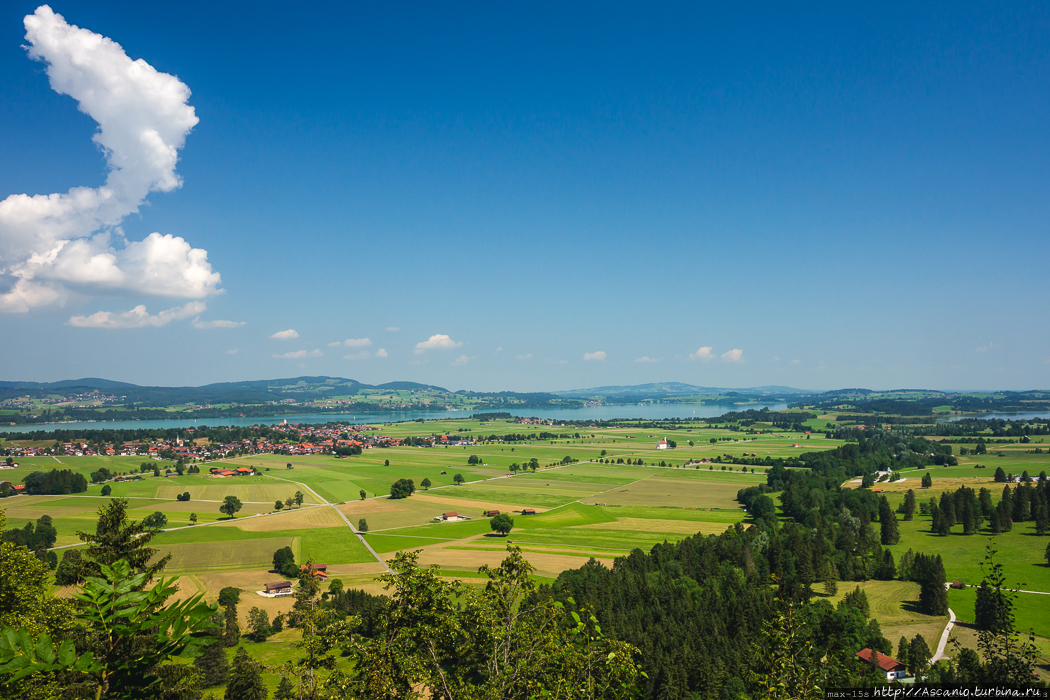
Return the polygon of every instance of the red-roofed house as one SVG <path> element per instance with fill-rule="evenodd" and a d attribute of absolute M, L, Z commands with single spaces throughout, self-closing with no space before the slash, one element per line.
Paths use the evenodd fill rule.
<path fill-rule="evenodd" d="M 886 674 L 886 680 L 892 680 L 904 678 L 907 676 L 905 664 L 898 661 L 877 651 L 869 648 L 865 648 L 856 654 L 858 658 L 867 663 L 877 666 L 880 670 Z"/>

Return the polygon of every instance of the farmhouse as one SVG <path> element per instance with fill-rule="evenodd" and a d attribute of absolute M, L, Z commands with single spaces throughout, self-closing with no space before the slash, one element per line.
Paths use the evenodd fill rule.
<path fill-rule="evenodd" d="M 856 654 L 858 658 L 867 663 L 877 666 L 880 670 L 886 674 L 886 680 L 892 680 L 906 677 L 906 669 L 904 664 L 875 650 L 866 647 Z"/>
<path fill-rule="evenodd" d="M 290 581 L 285 580 L 283 581 L 274 582 L 264 584 L 264 593 L 274 596 L 288 596 L 293 595 L 292 584 Z"/>
<path fill-rule="evenodd" d="M 317 578 L 326 579 L 328 578 L 327 569 L 327 563 L 317 563 L 313 565 L 313 576 Z M 304 564 L 300 566 L 300 571 L 306 571 L 309 565 Z"/>
<path fill-rule="evenodd" d="M 486 517 L 493 517 L 500 514 L 500 510 L 487 510 L 482 513 Z"/>
<path fill-rule="evenodd" d="M 522 510 L 521 514 L 524 515 L 535 515 L 536 513 L 535 509 L 529 508 L 527 508 Z"/>

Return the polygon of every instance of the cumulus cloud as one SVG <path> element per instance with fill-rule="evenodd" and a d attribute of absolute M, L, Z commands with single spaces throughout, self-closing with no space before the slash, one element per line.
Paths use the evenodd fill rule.
<path fill-rule="evenodd" d="M 299 334 L 293 329 L 289 329 L 285 330 L 276 332 L 269 337 L 272 339 L 284 340 L 291 339 L 295 339 L 299 337 Z"/>
<path fill-rule="evenodd" d="M 651 363 L 660 362 L 663 358 L 651 358 L 647 356 L 641 356 L 634 361 L 637 363 Z"/>
<path fill-rule="evenodd" d="M 72 295 L 135 294 L 196 299 L 219 293 L 220 275 L 211 268 L 205 250 L 191 247 L 183 238 L 154 232 L 141 241 L 127 241 L 118 225 L 128 215 L 137 212 L 150 192 L 168 192 L 182 186 L 175 168 L 187 134 L 199 121 L 188 101 L 191 90 L 173 75 L 159 72 L 142 59 L 131 60 L 118 43 L 93 32 L 71 25 L 44 4 L 24 20 L 29 58 L 45 63 L 52 90 L 75 99 L 79 109 L 99 124 L 93 139 L 105 155 L 108 171 L 105 183 L 98 188 L 74 187 L 67 192 L 43 195 L 13 194 L 0 202 L 0 312 L 25 313 L 40 306 L 65 303 Z"/>
<path fill-rule="evenodd" d="M 375 353 L 375 357 L 379 358 L 383 358 L 388 357 L 388 353 L 386 349 L 382 348 L 379 348 Z"/>
<path fill-rule="evenodd" d="M 139 305 L 126 312 L 116 312 L 100 311 L 90 315 L 74 316 L 69 319 L 67 325 L 86 328 L 121 329 L 151 327 L 162 327 L 173 321 L 180 320 L 196 316 L 206 310 L 206 305 L 202 302 L 190 302 L 180 307 L 176 307 L 162 311 L 152 316 L 147 311 L 145 305 Z"/>
<path fill-rule="evenodd" d="M 227 351 L 227 354 L 232 355 L 236 355 L 239 351 L 239 349 L 232 349 Z"/>
<path fill-rule="evenodd" d="M 230 328 L 235 328 L 244 326 L 247 322 L 241 322 L 226 320 L 201 321 L 199 318 L 195 318 L 191 325 L 197 329 Z"/>
<path fill-rule="evenodd" d="M 796 365 L 800 364 L 801 361 L 798 359 L 792 359 L 790 363 Z"/>
<path fill-rule="evenodd" d="M 359 351 L 361 352 L 344 355 L 344 359 L 351 360 L 361 360 L 368 359 L 372 355 L 367 351 Z"/>
<path fill-rule="evenodd" d="M 732 349 L 722 354 L 720 359 L 724 362 L 735 363 L 743 362 L 743 350 L 739 349 Z"/>
<path fill-rule="evenodd" d="M 448 335 L 440 334 L 431 335 L 428 340 L 417 343 L 414 350 L 415 354 L 421 354 L 430 349 L 450 349 L 462 346 L 462 343 L 453 341 Z"/>
<path fill-rule="evenodd" d="M 471 361 L 476 360 L 477 356 L 469 357 L 465 355 L 460 355 L 452 364 L 451 366 L 457 366 L 464 365 Z"/>
<path fill-rule="evenodd" d="M 995 347 L 995 342 L 990 342 L 983 346 L 976 348 L 976 352 L 982 353 L 986 353 Z"/>
<path fill-rule="evenodd" d="M 323 356 L 323 352 L 317 349 L 311 351 L 303 350 L 288 352 L 281 354 L 274 354 L 272 358 L 281 359 L 300 359 L 310 357 L 319 357 Z"/>
<path fill-rule="evenodd" d="M 396 332 L 401 330 L 399 327 L 389 326 L 385 328 L 386 331 L 391 332 Z"/>
<path fill-rule="evenodd" d="M 532 353 L 527 353 L 525 354 L 516 356 L 515 359 L 520 360 L 527 360 L 532 358 L 533 357 Z"/>
<path fill-rule="evenodd" d="M 368 338 L 361 338 L 359 339 L 349 339 L 345 340 L 343 344 L 347 347 L 366 347 L 372 345 L 372 341 Z"/>
<path fill-rule="evenodd" d="M 699 348 L 696 352 L 689 355 L 689 359 L 694 360 L 709 361 L 714 358 L 713 348 L 709 346 L 705 346 Z"/>
<path fill-rule="evenodd" d="M 607 355 L 605 351 L 598 351 L 590 353 L 585 353 L 583 356 L 584 361 L 602 361 L 606 360 Z"/>

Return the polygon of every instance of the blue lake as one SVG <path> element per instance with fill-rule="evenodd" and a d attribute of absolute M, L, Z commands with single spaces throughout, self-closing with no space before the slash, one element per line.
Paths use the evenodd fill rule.
<path fill-rule="evenodd" d="M 150 429 L 185 428 L 205 426 L 221 426 L 244 427 L 255 425 L 275 425 L 283 422 L 312 424 L 332 422 L 347 422 L 357 424 L 400 422 L 422 419 L 465 418 L 482 411 L 405 411 L 407 412 L 302 414 L 265 417 L 236 417 L 192 420 L 188 419 L 124 421 L 77 422 L 0 426 L 0 432 L 54 431 L 74 428 L 97 429 Z M 762 408 L 768 406 L 771 411 L 787 409 L 787 403 L 738 405 L 730 404 L 656 404 L 603 405 L 573 409 L 506 409 L 502 411 L 517 416 L 534 417 L 567 420 L 606 420 L 618 418 L 656 419 L 698 417 L 717 417 L 731 411 Z"/>

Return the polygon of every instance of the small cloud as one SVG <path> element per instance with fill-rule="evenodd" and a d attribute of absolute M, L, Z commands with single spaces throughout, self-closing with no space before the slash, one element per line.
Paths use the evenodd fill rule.
<path fill-rule="evenodd" d="M 416 366 L 425 364 L 429 363 L 429 359 L 423 358 L 422 359 L 418 359 L 411 362 L 410 365 Z"/>
<path fill-rule="evenodd" d="M 337 347 L 341 345 L 342 345 L 342 341 L 334 341 L 327 344 L 328 347 Z"/>
<path fill-rule="evenodd" d="M 227 354 L 232 355 L 236 355 L 239 351 L 239 349 L 237 349 L 227 350 Z"/>
<path fill-rule="evenodd" d="M 986 353 L 993 349 L 995 345 L 994 342 L 990 342 L 983 346 L 976 348 L 976 352 L 982 353 Z"/>
<path fill-rule="evenodd" d="M 368 338 L 362 338 L 358 339 L 349 339 L 345 340 L 343 344 L 347 347 L 353 347 L 351 348 L 362 347 L 366 347 L 371 345 L 372 341 Z"/>
<path fill-rule="evenodd" d="M 345 355 L 343 359 L 352 360 L 362 360 L 370 358 L 370 353 L 366 351 L 362 350 L 361 352 Z"/>
<path fill-rule="evenodd" d="M 389 326 L 385 328 L 385 331 L 390 332 L 396 332 L 401 330 L 399 327 Z"/>
<path fill-rule="evenodd" d="M 651 358 L 647 356 L 643 356 L 638 358 L 633 362 L 640 363 L 654 363 L 662 361 L 663 358 Z"/>
<path fill-rule="evenodd" d="M 230 328 L 237 328 L 246 325 L 246 322 L 239 322 L 227 320 L 222 320 L 202 321 L 198 318 L 195 318 L 191 325 L 197 329 Z"/>
<path fill-rule="evenodd" d="M 462 346 L 462 343 L 453 341 L 448 335 L 440 334 L 431 335 L 428 340 L 417 343 L 414 350 L 415 354 L 421 354 L 430 349 L 450 349 Z"/>
<path fill-rule="evenodd" d="M 583 357 L 584 361 L 605 361 L 607 356 L 606 351 L 597 351 L 590 353 L 585 353 Z"/>
<path fill-rule="evenodd" d="M 289 329 L 274 333 L 269 337 L 272 339 L 286 340 L 287 339 L 295 339 L 299 337 L 299 334 L 293 329 Z"/>
<path fill-rule="evenodd" d="M 323 356 L 323 352 L 317 349 L 310 351 L 302 350 L 284 353 L 282 354 L 274 354 L 273 357 L 277 359 L 300 359 L 310 357 L 319 357 Z"/>
<path fill-rule="evenodd" d="M 780 362 L 780 357 L 775 355 L 772 357 L 772 361 L 775 362 Z"/>
<path fill-rule="evenodd" d="M 388 353 L 386 349 L 382 348 L 379 348 L 375 353 L 375 357 L 379 358 L 383 358 L 388 357 Z"/>
<path fill-rule="evenodd" d="M 696 352 L 689 355 L 689 359 L 693 360 L 708 361 L 714 359 L 713 348 L 709 346 L 705 346 L 699 348 Z"/>
<path fill-rule="evenodd" d="M 721 355 L 721 359 L 723 362 L 734 363 L 738 363 L 743 362 L 742 353 L 743 355 L 743 350 L 739 349 L 733 349 Z"/>
<path fill-rule="evenodd" d="M 534 354 L 530 353 L 526 353 L 528 354 L 519 355 L 514 358 L 517 360 L 527 360 L 532 358 Z"/>
<path fill-rule="evenodd" d="M 469 361 L 478 359 L 475 357 L 469 357 L 465 355 L 460 355 L 452 364 L 452 366 L 456 366 L 463 365 L 467 364 Z"/>
<path fill-rule="evenodd" d="M 101 311 L 85 316 L 72 316 L 66 324 L 75 327 L 89 328 L 120 329 L 151 327 L 162 327 L 175 320 L 181 320 L 198 315 L 207 309 L 206 305 L 202 302 L 190 302 L 180 307 L 176 307 L 162 311 L 153 316 L 147 312 L 145 305 L 139 305 L 126 312 L 113 312 Z"/>
<path fill-rule="evenodd" d="M 553 358 L 548 357 L 545 360 L 546 363 L 551 364 L 567 364 L 569 361 L 564 359 L 560 360 L 556 360 Z"/>
<path fill-rule="evenodd" d="M 500 352 L 503 351 L 503 347 L 501 346 L 500 346 L 496 348 L 496 352 Z"/>
<path fill-rule="evenodd" d="M 796 365 L 800 364 L 800 360 L 798 359 L 792 359 L 791 362 L 791 364 Z"/>

